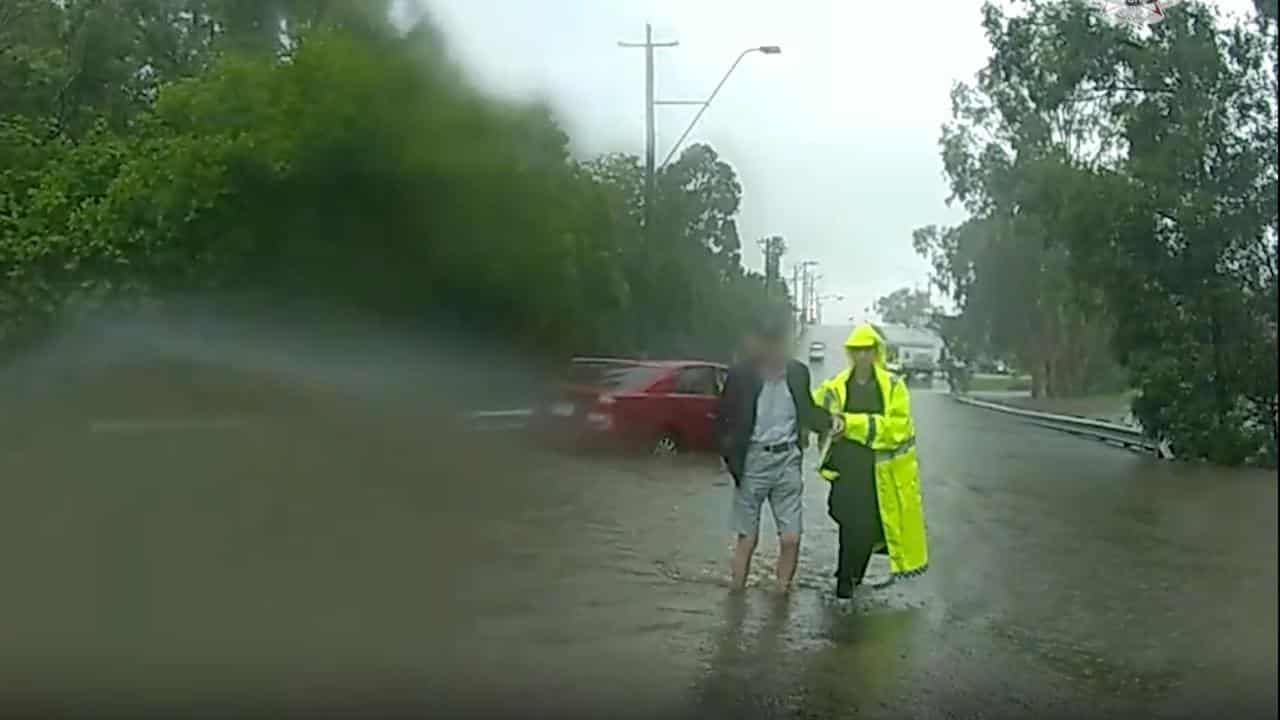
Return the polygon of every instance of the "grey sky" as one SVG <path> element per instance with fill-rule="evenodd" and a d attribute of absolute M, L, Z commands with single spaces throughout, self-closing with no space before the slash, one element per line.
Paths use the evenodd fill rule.
<path fill-rule="evenodd" d="M 821 262 L 823 293 L 844 293 L 846 300 L 824 307 L 825 320 L 838 322 L 857 316 L 878 297 L 902 286 L 924 286 L 929 267 L 911 248 L 911 230 L 926 224 L 952 224 L 964 219 L 963 211 L 945 206 L 948 193 L 937 146 L 941 126 L 949 116 L 949 91 L 954 81 L 971 79 L 990 51 L 979 25 L 981 0 L 926 0 L 914 3 L 849 0 L 466 0 L 422 0 L 446 33 L 456 55 L 482 85 L 499 94 L 549 100 L 573 137 L 575 154 L 590 155 L 613 150 L 641 154 L 644 140 L 644 50 L 618 48 L 617 41 L 642 42 L 645 22 L 653 24 L 656 41 L 677 40 L 681 46 L 656 51 L 657 94 L 662 99 L 704 99 L 743 48 L 767 44 L 781 45 L 781 56 L 750 55 L 738 68 L 688 140 L 709 142 L 736 168 L 744 188 L 740 225 L 746 265 L 759 270 L 763 264 L 757 240 L 772 233 L 785 236 L 789 249 L 783 271 L 789 279 L 791 263 L 809 258 Z M 697 108 L 666 107 L 658 110 L 658 161 L 662 160 Z M 1248 7 L 1250 0 L 1223 0 L 1226 8 Z"/>

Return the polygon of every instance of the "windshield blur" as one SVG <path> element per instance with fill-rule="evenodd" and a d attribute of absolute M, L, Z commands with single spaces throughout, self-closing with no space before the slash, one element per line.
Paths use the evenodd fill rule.
<path fill-rule="evenodd" d="M 1280 199 L 1277 0 L 804 0 L 0 0 L 0 716 L 434 716 L 755 718 L 1276 717 L 1280 433 Z M 864 324 L 880 335 L 887 367 L 852 369 L 845 339 Z"/>
<path fill-rule="evenodd" d="M 579 360 L 570 365 L 567 376 L 567 382 L 573 385 L 605 390 L 622 391 L 632 391 L 646 389 L 662 372 L 660 368 L 617 361 L 601 361 Z"/>

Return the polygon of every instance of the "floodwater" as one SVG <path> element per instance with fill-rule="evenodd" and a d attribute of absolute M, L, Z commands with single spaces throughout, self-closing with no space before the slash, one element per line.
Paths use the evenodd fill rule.
<path fill-rule="evenodd" d="M 932 564 L 929 574 L 843 603 L 833 599 L 834 528 L 825 516 L 824 483 L 811 473 L 798 587 L 786 598 L 770 590 L 776 548 L 768 518 L 749 591 L 736 597 L 726 591 L 730 484 L 711 460 L 659 461 L 550 455 L 523 447 L 515 433 L 460 435 L 426 414 L 332 401 L 292 402 L 285 411 L 241 413 L 234 422 L 149 424 L 104 420 L 104 408 L 7 417 L 0 445 L 0 565 L 6 574 L 0 605 L 0 712 L 101 715 L 149 710 L 175 717 L 244 710 L 364 716 L 401 711 L 515 716 L 848 717 L 1275 717 L 1277 662 L 1277 498 L 1275 474 L 1163 462 L 953 403 L 941 394 L 918 390 L 915 399 Z"/>

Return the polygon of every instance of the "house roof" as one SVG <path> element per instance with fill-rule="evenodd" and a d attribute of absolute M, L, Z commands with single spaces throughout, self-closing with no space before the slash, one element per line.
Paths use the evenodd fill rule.
<path fill-rule="evenodd" d="M 943 345 L 941 338 L 935 333 L 926 329 L 911 328 L 906 326 L 885 324 L 879 326 L 888 344 L 898 346 L 935 348 Z"/>

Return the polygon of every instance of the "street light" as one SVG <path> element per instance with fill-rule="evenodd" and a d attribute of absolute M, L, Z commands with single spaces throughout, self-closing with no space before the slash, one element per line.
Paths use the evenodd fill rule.
<path fill-rule="evenodd" d="M 841 302 L 845 299 L 843 294 L 836 293 L 818 296 L 815 300 L 816 322 L 821 325 L 822 319 L 822 304 L 827 301 Z"/>
<path fill-rule="evenodd" d="M 777 55 L 782 53 L 780 46 L 774 45 L 765 45 L 746 49 L 737 57 L 708 98 L 704 101 L 658 101 L 657 104 L 696 104 L 701 106 L 689 125 L 678 139 L 659 167 L 664 167 L 674 156 L 731 75 L 739 64 L 747 55 L 758 52 L 767 55 Z"/>

